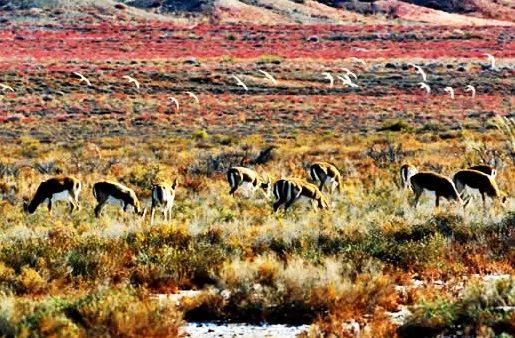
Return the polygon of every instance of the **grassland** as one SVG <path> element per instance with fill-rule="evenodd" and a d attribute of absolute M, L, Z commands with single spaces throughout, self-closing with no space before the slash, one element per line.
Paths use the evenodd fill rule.
<path fill-rule="evenodd" d="M 505 30 L 498 28 L 472 30 L 471 35 L 431 28 L 403 47 L 396 39 L 408 40 L 407 31 L 396 37 L 371 36 L 366 47 L 374 51 L 364 69 L 344 58 L 366 52 L 350 52 L 366 33 L 353 29 L 326 40 L 330 28 L 323 26 L 301 33 L 293 28 L 290 36 L 276 27 L 277 33 L 299 43 L 283 45 L 267 33 L 267 47 L 251 55 L 246 52 L 247 28 L 228 32 L 219 27 L 199 27 L 194 31 L 178 30 L 176 40 L 199 38 L 202 28 L 219 39 L 215 47 L 203 43 L 198 55 L 186 44 L 176 49 L 153 50 L 152 36 L 145 54 L 134 47 L 145 32 L 136 27 L 118 34 L 129 42 L 126 53 L 102 42 L 108 31 L 78 43 L 74 32 L 31 44 L 26 40 L 32 34 L 58 34 L 47 30 L 23 33 L 25 41 L 11 36 L 0 42 L 14 51 L 10 57 L 3 52 L 2 81 L 15 87 L 16 93 L 4 92 L 0 99 L 0 216 L 0 334 L 7 336 L 176 336 L 183 320 L 221 319 L 231 321 L 313 324 L 307 336 L 333 335 L 352 336 L 346 321 L 357 321 L 364 336 L 377 337 L 434 335 L 462 330 L 480 336 L 514 334 L 514 236 L 515 218 L 513 197 L 503 206 L 495 203 L 485 214 L 478 199 L 466 212 L 446 204 L 436 211 L 430 197 L 415 211 L 410 205 L 412 194 L 399 188 L 398 169 L 405 160 L 421 168 L 448 174 L 473 164 L 493 161 L 499 166 L 498 185 L 512 197 L 515 191 L 513 139 L 499 127 L 498 115 L 513 118 L 513 42 L 497 45 Z M 333 161 L 344 173 L 344 192 L 330 196 L 331 210 L 318 213 L 302 202 L 287 214 L 272 214 L 271 201 L 258 195 L 230 197 L 224 172 L 230 166 L 244 162 L 276 179 L 285 176 L 307 177 L 306 167 L 315 160 Z M 97 180 L 110 178 L 132 187 L 148 207 L 152 180 L 180 177 L 172 221 L 150 225 L 150 221 L 109 207 L 100 219 L 94 219 L 91 187 Z M 43 179 L 56 174 L 73 174 L 82 180 L 81 210 L 69 216 L 64 204 L 50 214 L 42 208 L 32 215 L 24 214 L 21 206 Z M 358 72 L 360 89 L 329 88 L 319 73 L 349 67 Z M 184 289 L 205 290 L 201 296 L 177 304 L 156 302 L 155 295 Z M 412 61 L 425 67 L 434 93 L 427 98 L 418 88 L 419 76 L 406 65 Z M 498 48 L 500 69 L 491 72 L 480 54 Z M 255 69 L 266 69 L 280 81 L 277 87 L 260 78 Z M 230 80 L 229 74 L 240 74 L 251 89 L 245 93 Z M 462 51 L 434 41 L 453 34 Z M 121 77 L 129 73 L 143 83 L 139 91 L 128 85 Z M 93 82 L 92 88 L 79 84 L 72 71 L 81 71 Z M 83 43 L 75 61 L 67 61 L 66 49 Z M 449 84 L 457 89 L 457 100 L 451 100 L 442 90 Z M 475 100 L 461 90 L 470 83 L 479 91 Z M 184 93 L 189 90 L 198 93 L 201 103 L 197 106 Z M 52 50 L 58 42 L 64 53 L 50 55 L 44 44 Z M 407 309 L 411 314 L 400 322 L 391 318 Z M 321 54 L 342 46 L 349 49 L 343 54 Z M 173 94 L 182 106 L 178 111 L 167 99 Z M 269 157 L 258 156 L 273 146 Z"/>

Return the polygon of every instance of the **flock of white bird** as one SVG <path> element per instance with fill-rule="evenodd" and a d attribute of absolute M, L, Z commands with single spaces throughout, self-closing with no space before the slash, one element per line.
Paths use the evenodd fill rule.
<path fill-rule="evenodd" d="M 342 68 L 343 74 L 337 74 L 336 78 L 342 82 L 342 85 L 352 88 L 357 88 L 360 86 L 355 82 L 358 78 L 357 74 L 346 68 Z M 409 66 L 415 68 L 422 78 L 422 82 L 417 83 L 421 89 L 425 90 L 427 95 L 431 94 L 431 88 L 427 83 L 427 75 L 423 68 L 414 64 L 409 64 Z M 335 76 L 328 72 L 323 72 L 322 75 L 324 80 L 328 80 L 330 89 L 334 87 L 335 83 Z M 238 75 L 231 75 L 231 78 L 235 80 L 237 86 L 242 87 L 246 92 L 250 89 Z M 134 85 L 137 90 L 141 87 L 140 82 L 135 78 L 125 74 L 122 78 L 127 80 L 128 83 Z M 84 83 L 88 86 L 93 86 L 90 80 L 82 74 L 78 72 L 73 72 L 73 74 L 79 78 L 79 83 Z M 262 75 L 274 85 L 278 85 L 278 81 L 269 73 L 263 70 L 258 70 Z M 490 63 L 491 70 L 496 70 L 496 62 L 495 58 L 492 54 L 486 53 L 485 55 Z M 465 92 L 470 92 L 473 99 L 476 97 L 476 88 L 470 84 L 465 87 Z M 451 100 L 455 98 L 455 89 L 447 85 L 443 90 L 450 95 Z M 0 83 L 0 88 L 3 92 L 8 91 L 15 92 L 14 88 L 4 83 Z M 193 99 L 196 104 L 200 104 L 200 100 L 196 94 L 188 90 L 185 94 L 186 94 Z M 169 101 L 174 104 L 178 111 L 180 107 L 179 101 L 176 97 L 170 96 Z M 360 58 L 352 57 L 351 60 L 356 63 L 366 66 L 366 62 Z"/>

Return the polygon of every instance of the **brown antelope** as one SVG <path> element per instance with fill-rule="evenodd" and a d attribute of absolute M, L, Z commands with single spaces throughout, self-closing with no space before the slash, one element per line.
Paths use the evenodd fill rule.
<path fill-rule="evenodd" d="M 271 185 L 271 179 L 267 174 L 264 178 L 255 171 L 251 169 L 244 167 L 231 167 L 227 173 L 227 178 L 231 188 L 229 194 L 233 195 L 239 187 L 245 183 L 252 185 L 253 189 L 261 188 L 267 197 L 270 195 Z"/>
<path fill-rule="evenodd" d="M 400 175 L 402 184 L 405 189 L 408 189 L 410 186 L 410 179 L 413 175 L 417 173 L 418 171 L 416 167 L 408 163 L 407 164 L 403 164 L 400 169 Z"/>
<path fill-rule="evenodd" d="M 496 168 L 488 165 L 477 165 L 467 168 L 470 170 L 474 170 L 479 171 L 494 178 L 496 177 L 497 172 Z"/>
<path fill-rule="evenodd" d="M 146 209 L 142 209 L 139 201 L 134 191 L 131 189 L 119 183 L 107 181 L 101 181 L 94 184 L 93 189 L 93 194 L 98 203 L 95 209 L 95 216 L 99 217 L 103 208 L 106 204 L 110 204 L 118 206 L 124 210 L 122 211 L 127 211 L 128 206 L 132 206 L 137 215 L 144 216 L 146 212 Z"/>
<path fill-rule="evenodd" d="M 176 177 L 172 183 L 160 183 L 152 185 L 152 193 L 151 216 L 151 225 L 153 224 L 155 212 L 156 209 L 160 209 L 162 210 L 165 221 L 169 221 L 171 218 L 171 211 L 174 203 L 178 179 Z"/>
<path fill-rule="evenodd" d="M 310 170 L 310 176 L 314 182 L 320 181 L 319 190 L 323 192 L 323 188 L 327 182 L 331 183 L 330 184 L 330 191 L 332 194 L 337 186 L 340 192 L 342 192 L 343 186 L 343 182 L 342 177 L 338 169 L 333 165 L 329 163 L 325 162 L 316 162 L 311 165 Z"/>
<path fill-rule="evenodd" d="M 274 213 L 284 204 L 285 211 L 297 200 L 302 196 L 308 198 L 317 203 L 316 206 L 320 209 L 329 209 L 329 204 L 327 199 L 316 185 L 312 184 L 300 179 L 294 178 L 287 178 L 285 179 L 281 179 L 275 182 L 274 187 L 274 194 L 277 200 L 273 205 Z"/>
<path fill-rule="evenodd" d="M 461 204 L 463 204 L 461 199 L 452 181 L 448 178 L 440 174 L 432 172 L 420 172 L 410 176 L 410 184 L 415 194 L 414 208 L 416 208 L 421 196 L 424 191 L 434 192 L 436 196 L 435 206 L 439 208 L 439 201 L 442 196 L 449 201 L 454 200 Z"/>
<path fill-rule="evenodd" d="M 500 191 L 493 177 L 477 170 L 464 169 L 457 172 L 452 178 L 458 192 L 463 195 L 467 187 L 468 188 L 474 190 L 478 190 L 482 197 L 484 210 L 486 210 L 486 196 L 489 196 L 492 200 L 496 198 L 500 199 L 503 204 L 506 201 L 507 197 L 502 191 Z M 469 203 L 471 198 L 469 197 L 465 202 L 465 207 Z"/>
<path fill-rule="evenodd" d="M 80 207 L 78 203 L 78 199 L 81 188 L 81 183 L 77 178 L 70 176 L 62 176 L 48 179 L 40 184 L 35 194 L 30 203 L 24 203 L 24 210 L 31 214 L 35 212 L 39 205 L 46 202 L 49 211 L 51 211 L 53 203 L 60 200 L 69 202 L 70 206 L 70 214 L 76 209 L 80 210 Z"/>

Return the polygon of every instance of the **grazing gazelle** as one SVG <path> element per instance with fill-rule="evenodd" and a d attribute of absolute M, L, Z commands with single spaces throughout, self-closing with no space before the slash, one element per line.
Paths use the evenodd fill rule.
<path fill-rule="evenodd" d="M 454 184 L 450 179 L 440 174 L 432 172 L 419 172 L 410 177 L 411 186 L 415 194 L 414 207 L 415 209 L 421 196 L 424 191 L 434 192 L 436 196 L 435 205 L 438 208 L 441 196 L 449 201 L 454 200 L 461 204 L 463 204 Z"/>
<path fill-rule="evenodd" d="M 128 206 L 132 206 L 137 215 L 144 216 L 146 212 L 146 209 L 142 209 L 139 201 L 134 191 L 131 189 L 119 183 L 107 181 L 101 181 L 94 184 L 93 189 L 93 194 L 98 203 L 95 209 L 95 216 L 99 217 L 105 204 L 111 204 L 123 208 L 123 211 L 127 211 Z"/>
<path fill-rule="evenodd" d="M 24 210 L 29 213 L 33 214 L 39 205 L 46 202 L 49 211 L 51 211 L 53 203 L 59 200 L 70 202 L 70 214 L 76 209 L 80 210 L 80 207 L 78 203 L 78 199 L 81 188 L 81 183 L 77 178 L 70 176 L 62 176 L 48 179 L 40 184 L 35 194 L 30 203 L 24 203 Z"/>
<path fill-rule="evenodd" d="M 488 165 L 477 165 L 467 168 L 470 170 L 474 170 L 479 171 L 494 178 L 496 177 L 497 172 L 496 168 Z"/>
<path fill-rule="evenodd" d="M 408 163 L 401 165 L 400 171 L 400 175 L 402 184 L 405 189 L 408 189 L 410 186 L 410 179 L 413 175 L 417 173 L 418 171 L 416 167 Z"/>
<path fill-rule="evenodd" d="M 327 182 L 331 183 L 330 184 L 330 191 L 332 194 L 337 186 L 340 192 L 342 192 L 343 186 L 343 182 L 341 174 L 337 168 L 333 165 L 327 162 L 314 162 L 310 167 L 310 176 L 314 182 L 320 181 L 319 190 L 323 192 L 323 188 Z"/>
<path fill-rule="evenodd" d="M 481 195 L 483 201 L 483 205 L 486 211 L 486 195 L 493 199 L 499 198 L 503 204 L 507 198 L 505 194 L 501 191 L 499 189 L 493 177 L 477 170 L 464 169 L 457 172 L 452 178 L 457 190 L 462 195 L 466 188 L 478 190 Z M 470 201 L 469 197 L 465 202 L 465 207 Z"/>
<path fill-rule="evenodd" d="M 227 173 L 227 178 L 231 188 L 230 193 L 232 196 L 240 186 L 245 183 L 252 185 L 254 189 L 261 188 L 264 192 L 267 197 L 270 195 L 271 189 L 271 178 L 266 174 L 264 178 L 255 171 L 251 169 L 244 167 L 231 167 Z"/>
<path fill-rule="evenodd" d="M 151 224 L 153 224 L 154 219 L 155 209 L 160 209 L 162 210 L 165 221 L 169 221 L 171 218 L 171 212 L 175 198 L 176 190 L 178 180 L 179 179 L 175 178 L 172 183 L 157 183 L 152 185 L 152 193 L 151 216 Z"/>
<path fill-rule="evenodd" d="M 327 199 L 323 194 L 317 187 L 317 186 L 300 179 L 294 178 L 284 178 L 275 182 L 274 187 L 274 194 L 277 200 L 273 205 L 274 213 L 284 204 L 285 211 L 297 200 L 302 196 L 311 199 L 319 209 L 329 209 L 329 204 Z"/>

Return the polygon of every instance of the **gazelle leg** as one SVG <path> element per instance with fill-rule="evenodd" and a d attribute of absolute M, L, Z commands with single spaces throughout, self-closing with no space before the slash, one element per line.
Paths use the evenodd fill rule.
<path fill-rule="evenodd" d="M 321 184 L 320 182 L 319 190 L 322 191 L 327 179 L 327 177 L 325 177 L 321 179 Z"/>
<path fill-rule="evenodd" d="M 422 191 L 417 191 L 419 190 L 415 191 L 415 197 L 413 207 L 416 209 L 417 206 L 420 198 L 422 194 Z"/>
<path fill-rule="evenodd" d="M 300 191 L 294 195 L 292 190 L 292 195 L 291 195 L 289 200 L 286 203 L 285 207 L 285 211 L 300 197 L 301 193 L 301 191 Z"/>
<path fill-rule="evenodd" d="M 273 208 L 275 213 L 277 212 L 281 205 L 285 202 L 283 198 L 281 198 L 273 204 Z"/>
<path fill-rule="evenodd" d="M 99 202 L 97 206 L 96 206 L 94 210 L 95 213 L 95 217 L 99 217 L 103 208 L 105 204 L 105 201 L 101 201 L 103 202 Z"/>
<path fill-rule="evenodd" d="M 230 177 L 230 181 L 231 189 L 229 193 L 231 195 L 233 195 L 239 187 L 241 182 L 239 178 L 239 176 L 233 175 Z"/>
<path fill-rule="evenodd" d="M 292 198 L 291 199 L 287 201 L 284 208 L 285 208 L 285 213 L 291 205 L 292 205 L 295 200 L 296 199 Z"/>
<path fill-rule="evenodd" d="M 440 203 L 439 204 L 440 200 L 440 195 L 436 195 L 435 205 L 437 209 L 438 208 Z"/>

